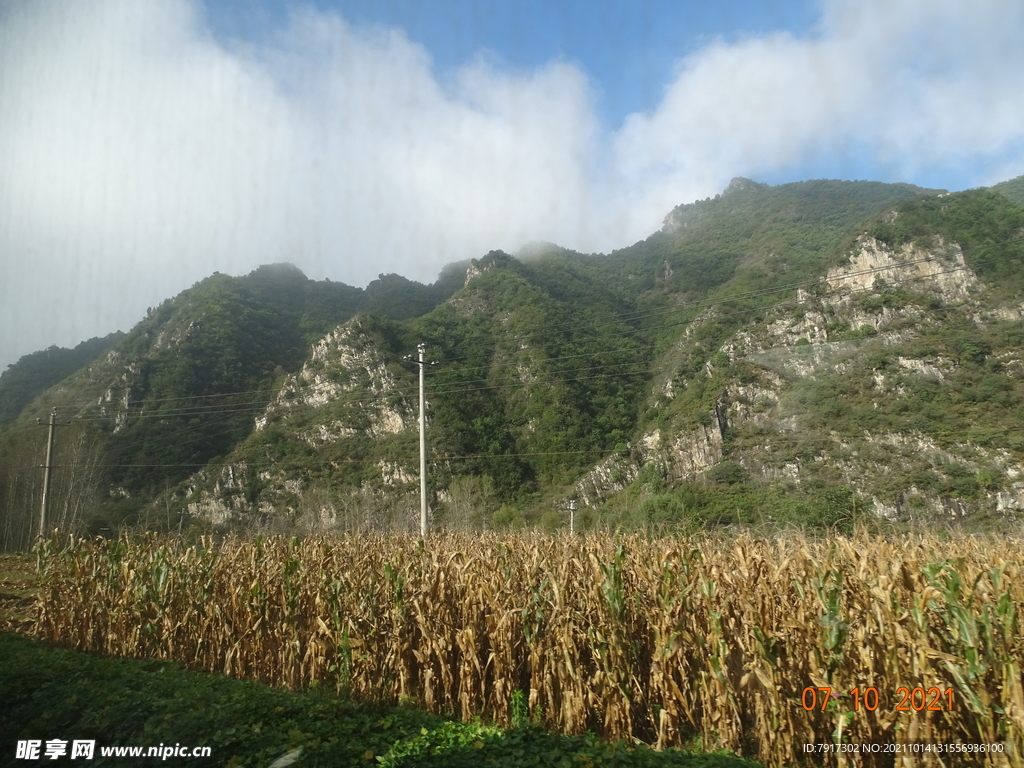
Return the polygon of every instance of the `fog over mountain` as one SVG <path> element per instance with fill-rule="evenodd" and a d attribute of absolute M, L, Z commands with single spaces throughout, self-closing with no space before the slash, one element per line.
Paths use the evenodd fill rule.
<path fill-rule="evenodd" d="M 430 286 L 391 274 L 362 287 L 311 279 L 292 264 L 265 265 L 240 278 L 216 273 L 150 309 L 126 335 L 95 339 L 73 350 L 48 350 L 25 357 L 0 377 L 0 548 L 26 548 L 37 527 L 46 417 L 56 408 L 62 424 L 55 446 L 54 525 L 92 534 L 126 525 L 163 529 L 179 524 L 251 530 L 411 529 L 418 506 L 418 373 L 408 358 L 423 343 L 427 350 L 428 496 L 436 524 L 447 528 L 559 527 L 565 502 L 578 501 L 580 525 L 595 528 L 790 526 L 851 530 L 854 523 L 964 525 L 1002 530 L 1024 518 L 1024 345 L 1024 176 L 989 188 L 953 193 L 906 184 L 816 180 L 776 186 L 736 177 L 716 197 L 674 207 L 648 238 L 610 254 L 586 254 L 538 241 L 515 257 L 498 250 L 446 267 Z"/>
<path fill-rule="evenodd" d="M 34 350 L 128 329 L 147 308 L 216 270 L 238 275 L 265 263 L 290 261 L 312 276 L 363 286 L 383 272 L 431 283 L 445 263 L 544 239 L 587 253 L 624 247 L 650 234 L 674 205 L 716 194 L 737 174 L 775 182 L 814 177 L 874 178 L 954 189 L 991 183 L 1022 173 L 1024 65 L 1024 6 L 1014 2 L 967 4 L 954 0 L 824 0 L 813 8 L 811 26 L 708 35 L 680 52 L 658 51 L 674 67 L 651 75 L 652 107 L 627 114 L 607 115 L 609 76 L 599 61 L 574 57 L 573 28 L 600 33 L 608 50 L 634 59 L 644 43 L 599 23 L 608 6 L 561 2 L 561 27 L 546 16 L 536 38 L 563 40 L 562 47 L 537 48 L 529 65 L 510 66 L 508 50 L 533 46 L 529 33 L 484 45 L 453 67 L 440 69 L 438 44 L 419 42 L 415 18 L 385 24 L 366 21 L 347 3 L 293 4 L 248 39 L 224 31 L 225 4 L 190 0 L 38 0 L 0 6 L 0 368 Z M 658 4 L 647 26 L 695 23 Z M 486 19 L 450 19 L 470 40 Z"/>

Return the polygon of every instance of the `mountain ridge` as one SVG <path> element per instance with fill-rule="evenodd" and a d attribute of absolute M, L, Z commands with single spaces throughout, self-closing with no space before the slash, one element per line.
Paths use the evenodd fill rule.
<path fill-rule="evenodd" d="M 1022 448 L 993 427 L 989 404 L 1021 397 L 1009 343 L 1020 322 L 1020 248 L 1011 240 L 1024 229 L 1024 211 L 996 190 L 951 194 L 872 182 L 805 182 L 775 187 L 739 180 L 715 199 L 677 207 L 665 220 L 689 222 L 607 255 L 585 255 L 547 243 L 524 250 L 521 260 L 498 252 L 446 269 L 431 287 L 384 274 L 365 290 L 307 280 L 295 267 L 264 267 L 241 279 L 215 275 L 157 308 L 102 358 L 37 398 L 18 420 L 22 425 L 60 402 L 79 406 L 81 436 L 98 457 L 92 493 L 76 503 L 93 511 L 92 530 L 130 520 L 166 527 L 183 520 L 305 526 L 409 523 L 416 473 L 414 371 L 401 359 L 423 340 L 441 365 L 431 370 L 432 497 L 438 523 L 468 525 L 560 524 L 556 507 L 572 496 L 584 503 L 583 525 L 708 524 L 712 521 L 835 524 L 858 507 L 895 519 L 919 508 L 935 515 L 1013 515 L 1024 501 L 1016 481 Z M 984 384 L 996 399 L 949 407 L 973 414 L 987 434 L 959 419 L 971 449 L 961 452 L 930 416 L 917 425 L 917 452 L 945 458 L 913 464 L 907 452 L 885 442 L 905 400 L 929 395 L 916 376 L 954 386 Z M 862 452 L 888 449 L 918 480 L 898 489 L 872 480 Z M 848 408 L 838 416 L 875 424 L 882 431 L 865 443 L 849 428 L 830 437 L 822 429 L 823 389 Z M 31 478 L 5 480 L 0 489 L 8 515 L 33 495 Z M 870 365 L 873 386 L 848 387 L 839 367 Z M 24 428 L 0 450 L 30 454 Z M 973 279 L 945 283 L 932 263 Z M 852 299 L 831 289 L 857 279 Z M 862 411 L 868 395 L 886 418 Z M 802 407 L 800 436 L 788 421 Z"/>

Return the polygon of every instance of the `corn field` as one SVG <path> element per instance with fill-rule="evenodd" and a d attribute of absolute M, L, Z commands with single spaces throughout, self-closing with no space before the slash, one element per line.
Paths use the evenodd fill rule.
<path fill-rule="evenodd" d="M 574 733 L 592 730 L 612 739 L 633 737 L 657 744 L 726 748 L 771 765 L 1024 765 L 1024 702 L 1019 614 L 1024 597 L 1021 543 L 968 538 L 890 540 L 865 536 L 814 541 L 796 536 L 769 541 L 743 537 L 722 541 L 631 537 L 441 536 L 422 542 L 398 535 L 378 537 L 202 540 L 192 545 L 153 536 L 39 545 L 39 560 L 47 578 L 36 625 L 39 636 L 73 648 L 116 655 L 173 659 L 191 667 L 294 688 L 325 684 L 354 699 L 417 702 L 428 710 L 510 724 L 512 696 L 521 690 L 532 717 L 548 727 Z M 805 743 L 859 744 L 906 742 L 1004 744 L 1001 755 L 806 755 Z"/>

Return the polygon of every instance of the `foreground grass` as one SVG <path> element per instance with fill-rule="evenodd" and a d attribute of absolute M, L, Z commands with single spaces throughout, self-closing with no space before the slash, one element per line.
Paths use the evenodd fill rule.
<path fill-rule="evenodd" d="M 181 745 L 212 747 L 211 758 L 170 758 L 165 765 L 277 766 L 388 766 L 392 768 L 440 766 L 686 766 L 690 768 L 752 768 L 759 764 L 726 754 L 697 754 L 675 750 L 656 752 L 642 745 L 604 743 L 591 736 L 558 736 L 530 726 L 508 729 L 458 723 L 414 709 L 356 704 L 319 692 L 296 694 L 255 683 L 185 670 L 170 662 L 106 658 L 60 649 L 11 633 L 0 633 L 0 756 L 0 765 L 25 765 L 14 757 L 18 739 L 95 739 L 96 753 L 91 765 L 156 764 L 156 759 L 103 758 L 99 747 Z"/>

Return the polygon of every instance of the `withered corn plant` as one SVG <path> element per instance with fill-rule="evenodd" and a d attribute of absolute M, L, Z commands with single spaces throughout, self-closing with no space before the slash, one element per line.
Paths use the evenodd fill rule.
<path fill-rule="evenodd" d="M 298 688 L 320 681 L 355 699 L 416 700 L 428 709 L 510 724 L 513 696 L 525 700 L 531 718 L 567 732 L 594 730 L 610 738 L 637 737 L 656 744 L 732 749 L 771 765 L 1024 765 L 1023 641 L 1019 617 L 1024 595 L 1021 542 L 969 539 L 885 538 L 756 540 L 745 536 L 723 542 L 680 538 L 447 535 L 424 542 L 397 536 L 204 540 L 192 546 L 153 536 L 39 545 L 39 560 L 47 578 L 36 627 L 42 637 L 71 647 L 110 654 L 174 659 L 197 668 Z M 806 754 L 802 745 L 827 742 L 853 744 L 1001 744 L 1002 753 Z"/>

